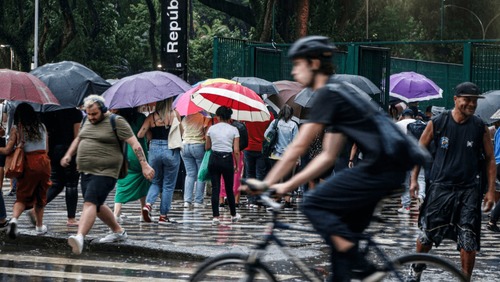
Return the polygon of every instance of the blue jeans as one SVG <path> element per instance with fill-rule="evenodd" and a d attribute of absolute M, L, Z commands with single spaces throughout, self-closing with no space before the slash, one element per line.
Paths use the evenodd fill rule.
<path fill-rule="evenodd" d="M 409 190 L 411 171 L 408 171 L 403 185 L 405 190 L 401 196 L 401 202 L 402 206 L 406 208 L 410 207 L 411 201 L 411 197 L 409 191 Z M 425 182 L 425 178 L 424 176 L 425 174 L 423 169 L 421 169 L 418 177 L 418 181 L 419 187 L 418 196 L 422 198 L 423 200 L 425 197 L 425 190 L 426 186 Z"/>
<path fill-rule="evenodd" d="M 7 216 L 6 211 L 5 204 L 3 196 L 3 194 L 0 190 L 0 220 L 5 219 Z"/>
<path fill-rule="evenodd" d="M 153 139 L 150 144 L 149 151 L 149 164 L 155 171 L 155 175 L 153 179 L 146 198 L 146 202 L 153 205 L 161 191 L 162 197 L 161 195 L 160 214 L 165 216 L 170 210 L 180 164 L 180 150 L 176 149 L 172 150 L 168 149 L 168 140 L 163 140 Z"/>
<path fill-rule="evenodd" d="M 245 149 L 244 154 L 245 176 L 247 178 L 255 178 L 261 180 L 263 180 L 267 173 L 267 167 L 266 160 L 260 151 L 246 151 Z M 258 196 L 248 196 L 248 200 L 249 204 L 255 204 Z"/>
<path fill-rule="evenodd" d="M 205 153 L 205 144 L 184 144 L 182 149 L 180 153 L 183 160 L 186 172 L 185 182 L 184 187 L 184 202 L 193 203 L 193 190 L 196 182 L 195 196 L 194 199 L 196 203 L 201 204 L 203 203 L 204 194 L 205 186 L 205 182 L 199 181 L 197 179 L 198 172 Z"/>

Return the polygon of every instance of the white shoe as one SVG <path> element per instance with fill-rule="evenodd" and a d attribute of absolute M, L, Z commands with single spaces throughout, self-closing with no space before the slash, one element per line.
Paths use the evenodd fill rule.
<path fill-rule="evenodd" d="M 16 218 L 12 218 L 7 228 L 7 232 L 8 236 L 12 239 L 16 239 L 17 235 L 18 235 L 17 224 L 17 220 Z"/>
<path fill-rule="evenodd" d="M 194 203 L 193 206 L 195 208 L 202 208 L 205 206 L 201 203 Z"/>
<path fill-rule="evenodd" d="M 236 223 L 237 222 L 241 219 L 241 215 L 238 213 L 236 213 L 236 215 L 231 217 L 231 219 L 232 223 Z"/>
<path fill-rule="evenodd" d="M 120 216 L 115 216 L 115 218 L 118 224 L 122 224 L 123 222 L 123 218 Z"/>
<path fill-rule="evenodd" d="M 220 224 L 220 219 L 218 218 L 213 218 L 212 223 L 212 225 L 216 226 Z"/>
<path fill-rule="evenodd" d="M 126 240 L 128 236 L 125 230 L 124 230 L 121 232 L 111 233 L 105 237 L 100 239 L 99 242 L 102 243 L 109 243 L 118 242 Z"/>
<path fill-rule="evenodd" d="M 397 210 L 397 212 L 401 214 L 410 214 L 410 208 L 408 207 L 403 207 Z"/>
<path fill-rule="evenodd" d="M 190 207 L 190 203 L 188 202 L 184 202 L 183 207 L 185 208 L 189 208 Z"/>
<path fill-rule="evenodd" d="M 75 236 L 70 236 L 68 239 L 68 245 L 72 247 L 72 251 L 73 253 L 78 255 L 82 253 L 84 243 L 84 239 L 82 235 L 73 235 Z"/>
<path fill-rule="evenodd" d="M 46 225 L 42 225 L 41 227 L 35 227 L 35 232 L 36 230 L 37 235 L 43 235 L 47 233 L 47 229 L 48 230 Z"/>

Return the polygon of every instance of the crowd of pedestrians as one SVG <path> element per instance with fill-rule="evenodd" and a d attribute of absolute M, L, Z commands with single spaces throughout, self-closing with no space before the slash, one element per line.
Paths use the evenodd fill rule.
<path fill-rule="evenodd" d="M 334 282 L 349 280 L 355 272 L 366 278 L 377 271 L 357 250 L 357 237 L 368 225 L 375 207 L 380 200 L 402 187 L 401 208 L 394 212 L 410 214 L 412 198 L 416 199 L 421 232 L 416 243 L 416 252 L 426 252 L 446 239 L 454 240 L 460 253 L 463 273 L 470 278 L 480 246 L 481 213 L 492 209 L 495 202 L 495 188 L 499 186 L 500 143 L 499 122 L 494 124 L 494 133 L 474 114 L 481 92 L 475 84 L 466 81 L 456 86 L 454 96 L 454 109 L 435 115 L 429 107 L 423 114 L 415 104 L 397 103 L 389 109 L 393 120 L 382 115 L 370 102 L 356 96 L 354 90 L 344 83 L 330 84 L 329 79 L 334 73 L 332 59 L 334 46 L 325 37 L 314 36 L 301 39 L 290 48 L 289 56 L 293 62 L 292 75 L 296 81 L 313 90 L 314 99 L 306 122 L 300 125 L 293 121 L 293 108 L 285 104 L 269 121 L 240 123 L 231 119 L 232 109 L 221 105 L 211 118 L 204 111 L 182 117 L 173 107 L 173 97 L 155 103 L 153 112 L 146 116 L 136 108 L 120 109 L 114 114 L 106 108 L 103 97 L 91 95 L 85 99 L 82 109 L 67 109 L 38 115 L 30 104 L 22 103 L 9 113 L 11 126 L 6 125 L 5 108 L 1 109 L 2 126 L 0 130 L 0 181 L 4 178 L 5 156 L 21 145 L 26 155 L 24 174 L 16 179 L 15 201 L 10 221 L 0 192 L 0 230 L 5 229 L 11 238 L 16 238 L 19 218 L 25 210 L 39 235 L 45 234 L 49 228 L 43 224 L 44 208 L 65 189 L 68 227 L 77 227 L 77 232 L 67 239 L 75 255 L 82 253 L 85 237 L 91 230 L 96 218 L 102 220 L 112 231 L 99 242 L 117 242 L 127 239 L 121 214 L 122 205 L 138 201 L 137 211 L 142 221 L 162 225 L 175 224 L 176 220 L 169 215 L 180 166 L 185 166 L 183 208 L 205 208 L 206 182 L 198 178 L 206 152 L 211 151 L 207 166 L 211 187 L 212 225 L 219 225 L 221 212 L 227 207 L 233 224 L 240 220 L 240 180 L 242 176 L 262 181 L 284 197 L 284 208 L 292 208 L 294 204 L 287 193 L 302 187 L 307 187 L 301 209 L 332 250 L 331 263 Z M 500 204 L 496 204 L 486 228 L 499 233 Z M 263 154 L 263 142 L 272 130 L 278 134 L 269 154 Z M 418 281 L 425 265 L 416 264 L 411 267 L 409 281 Z M 260 208 L 257 196 L 248 194 L 248 208 Z M 116 187 L 113 212 L 105 203 L 109 194 Z M 83 207 L 80 218 L 76 219 L 80 181 Z M 120 169 L 125 157 L 128 161 L 127 175 L 120 178 Z M 406 136 L 397 140 L 408 140 L 403 146 L 392 140 L 393 136 Z M 160 197 L 158 218 L 154 217 L 153 207 Z M 402 157 L 399 161 L 387 147 L 393 147 Z M 432 155 L 432 161 L 422 161 Z"/>

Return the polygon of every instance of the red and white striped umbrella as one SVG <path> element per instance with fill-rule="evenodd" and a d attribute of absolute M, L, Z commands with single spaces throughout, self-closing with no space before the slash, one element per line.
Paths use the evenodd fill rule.
<path fill-rule="evenodd" d="M 208 112 L 215 114 L 216 110 L 221 106 L 225 106 L 231 108 L 233 111 L 232 119 L 242 121 L 266 121 L 270 119 L 270 114 L 266 106 L 260 96 L 250 89 L 244 86 L 237 84 L 219 83 L 215 83 L 208 86 L 203 87 L 191 95 L 191 100 L 198 106 Z"/>

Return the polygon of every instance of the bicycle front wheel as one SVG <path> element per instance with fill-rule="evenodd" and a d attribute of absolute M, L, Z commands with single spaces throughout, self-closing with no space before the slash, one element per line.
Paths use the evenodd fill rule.
<path fill-rule="evenodd" d="M 199 266 L 194 274 L 190 277 L 190 281 L 194 282 L 201 281 L 277 281 L 275 277 L 266 265 L 259 262 L 248 264 L 248 255 L 244 254 L 225 254 L 215 257 L 204 262 Z"/>
<path fill-rule="evenodd" d="M 395 270 L 387 273 L 387 275 L 383 281 L 451 281 L 455 281 L 466 282 L 467 280 L 463 273 L 451 263 L 441 258 L 427 254 L 413 254 L 400 257 L 391 262 Z"/>

